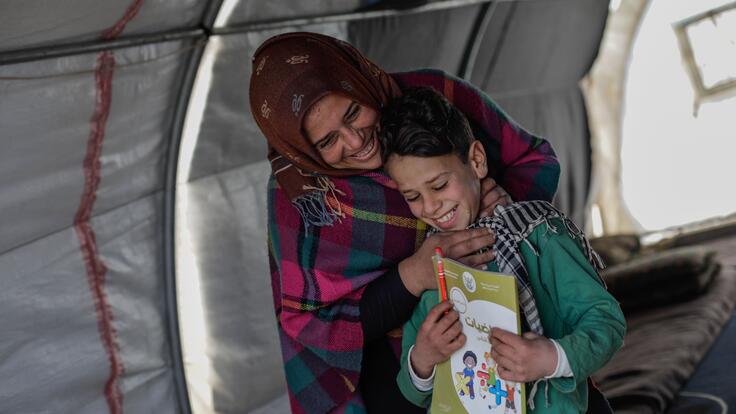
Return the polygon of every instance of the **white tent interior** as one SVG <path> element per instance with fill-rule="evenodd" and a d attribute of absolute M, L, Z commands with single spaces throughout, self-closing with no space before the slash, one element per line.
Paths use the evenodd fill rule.
<path fill-rule="evenodd" d="M 249 113 L 248 90 L 252 54 L 260 43 L 274 34 L 295 30 L 325 33 L 349 41 L 389 72 L 431 67 L 461 76 L 484 90 L 520 124 L 551 141 L 563 166 L 556 204 L 581 224 L 592 201 L 605 204 L 598 191 L 606 179 L 591 187 L 591 171 L 598 172 L 590 144 L 603 135 L 587 122 L 603 113 L 610 96 L 595 96 L 596 77 L 586 85 L 587 103 L 580 85 L 599 53 L 609 14 L 609 0 L 437 0 L 433 1 L 305 0 L 148 0 L 67 1 L 7 0 L 0 3 L 0 281 L 0 413 L 277 413 L 289 411 L 273 308 L 266 245 L 266 182 L 270 173 L 265 142 Z M 603 212 L 605 233 L 638 230 L 622 205 Z M 648 1 L 624 1 L 617 13 L 642 14 Z M 623 78 L 625 61 L 615 68 Z M 627 30 L 637 31 L 638 19 Z"/>

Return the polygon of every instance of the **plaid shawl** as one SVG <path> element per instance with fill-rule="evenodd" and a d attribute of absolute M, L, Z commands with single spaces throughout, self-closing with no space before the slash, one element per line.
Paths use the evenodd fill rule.
<path fill-rule="evenodd" d="M 326 201 L 341 217 L 330 226 L 305 225 L 298 210 L 272 176 L 269 184 L 268 219 L 269 256 L 274 299 L 291 407 L 294 413 L 365 412 L 357 387 L 362 359 L 363 335 L 359 312 L 359 302 L 366 285 L 412 254 L 425 237 L 426 226 L 413 217 L 402 196 L 385 174 L 379 171 L 348 177 L 329 177 L 333 189 L 326 194 Z M 438 71 L 420 71 L 395 75 L 395 79 L 404 86 L 433 86 L 445 95 L 467 115 L 487 149 L 490 164 L 498 167 L 493 174 L 514 199 L 540 198 L 550 200 L 556 189 L 560 168 L 548 142 L 524 131 L 512 121 L 488 98 L 469 85 Z"/>

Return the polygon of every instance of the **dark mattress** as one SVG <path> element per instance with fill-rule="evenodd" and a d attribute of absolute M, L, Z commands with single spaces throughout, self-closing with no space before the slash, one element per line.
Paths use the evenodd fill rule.
<path fill-rule="evenodd" d="M 732 316 L 705 357 L 696 369 L 667 411 L 667 414 L 725 414 L 728 407 L 736 407 L 736 375 L 734 371 L 736 367 L 736 316 Z"/>
<path fill-rule="evenodd" d="M 654 308 L 632 311 L 627 314 L 628 329 L 623 347 L 609 363 L 595 374 L 594 378 L 608 399 L 616 413 L 631 414 L 663 413 L 670 407 L 670 413 L 689 413 L 708 412 L 697 408 L 692 412 L 693 399 L 702 400 L 701 391 L 684 389 L 682 396 L 677 398 L 683 387 L 693 375 L 699 363 L 712 360 L 711 364 L 721 368 L 721 373 L 729 375 L 719 362 L 727 358 L 735 359 L 736 350 L 728 347 L 715 347 L 704 361 L 704 357 L 715 343 L 727 322 L 731 319 L 736 303 L 736 235 L 701 244 L 716 250 L 720 269 L 704 293 L 691 300 Z M 709 381 L 721 383 L 706 375 L 714 370 L 709 370 L 700 382 L 704 388 L 712 389 Z M 736 389 L 728 391 L 736 398 Z M 733 379 L 736 375 L 727 377 Z"/>

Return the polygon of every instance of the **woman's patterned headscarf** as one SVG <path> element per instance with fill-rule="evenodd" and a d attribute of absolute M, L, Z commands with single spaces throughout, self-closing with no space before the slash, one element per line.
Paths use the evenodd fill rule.
<path fill-rule="evenodd" d="M 315 224 L 332 223 L 326 215 L 324 196 L 332 188 L 328 176 L 340 177 L 361 174 L 363 170 L 333 168 L 323 161 L 317 149 L 312 146 L 302 128 L 303 117 L 307 109 L 322 97 L 331 93 L 341 94 L 378 111 L 393 97 L 401 94 L 399 87 L 389 75 L 366 58 L 350 44 L 328 36 L 304 32 L 295 32 L 272 37 L 262 44 L 255 53 L 250 83 L 250 104 L 253 117 L 268 141 L 269 147 L 269 159 L 277 181 L 308 223 Z"/>

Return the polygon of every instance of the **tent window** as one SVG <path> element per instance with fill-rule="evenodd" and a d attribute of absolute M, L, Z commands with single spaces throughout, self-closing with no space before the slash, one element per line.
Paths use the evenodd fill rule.
<path fill-rule="evenodd" d="M 675 24 L 674 28 L 685 66 L 695 91 L 694 102 L 694 111 L 696 115 L 700 103 L 713 100 L 718 100 L 736 93 L 736 62 L 733 58 L 736 54 L 736 3 L 732 3 L 691 17 Z"/>
<path fill-rule="evenodd" d="M 692 111 L 694 92 L 682 63 L 682 56 L 672 22 L 682 22 L 705 10 L 712 10 L 724 5 L 727 0 L 670 0 L 665 2 L 651 1 L 636 34 L 626 77 L 621 134 L 621 190 L 624 201 L 631 214 L 645 230 L 656 231 L 669 228 L 686 226 L 708 220 L 736 220 L 736 195 L 733 184 L 733 154 L 736 149 L 733 130 L 733 115 L 736 111 L 736 98 L 715 100 L 701 106 L 697 118 Z M 733 51 L 727 54 L 721 49 L 722 61 L 717 61 L 721 68 L 733 62 Z M 709 48 L 710 44 L 696 43 L 695 48 Z M 726 26 L 725 21 L 717 17 L 717 27 Z M 733 69 L 730 76 L 736 75 Z"/>

